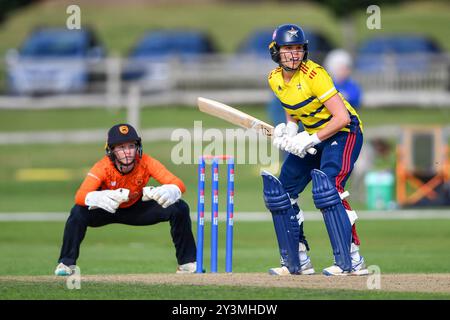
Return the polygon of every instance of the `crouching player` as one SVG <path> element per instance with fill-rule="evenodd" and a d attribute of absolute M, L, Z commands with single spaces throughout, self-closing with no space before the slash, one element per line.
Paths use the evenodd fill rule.
<path fill-rule="evenodd" d="M 160 222 L 169 221 L 170 225 L 170 231 L 175 248 L 178 265 L 176 273 L 193 273 L 196 269 L 196 246 L 191 227 L 190 211 L 187 203 L 180 199 L 185 189 L 184 183 L 164 167 L 160 162 L 146 154 L 142 154 L 142 146 L 141 139 L 134 128 L 127 124 L 119 124 L 112 127 L 108 132 L 106 151 L 106 155 L 91 168 L 76 194 L 75 203 L 66 222 L 61 251 L 55 274 L 63 276 L 70 275 L 75 267 L 79 255 L 80 245 L 85 236 L 88 227 L 99 227 L 114 223 L 138 226 L 152 225 Z M 146 185 L 152 177 L 162 185 L 155 187 Z"/>
<path fill-rule="evenodd" d="M 313 186 L 313 197 L 316 207 L 321 210 L 330 240 L 334 257 L 334 264 L 322 271 L 326 275 L 363 275 L 368 274 L 363 258 L 359 253 L 360 241 L 355 227 L 356 214 L 344 198 L 344 188 L 359 154 L 363 141 L 362 124 L 358 115 L 354 109 L 336 89 L 328 73 L 319 65 L 307 59 L 308 43 L 302 29 L 296 25 L 286 24 L 275 29 L 269 49 L 272 59 L 280 66 L 271 72 L 268 78 L 269 85 L 280 101 L 287 115 L 288 122 L 280 124 L 274 129 L 274 146 L 290 153 L 282 166 L 279 179 L 267 172 L 262 172 L 266 207 L 271 211 L 274 223 L 281 256 L 281 267 L 270 269 L 269 273 L 276 275 L 301 274 L 311 274 L 315 272 L 307 252 L 310 248 L 303 232 L 303 214 L 297 202 L 298 196 L 312 179 Z M 297 134 L 299 120 L 306 130 Z M 318 151 L 315 155 L 308 154 L 307 150 L 313 147 Z"/>

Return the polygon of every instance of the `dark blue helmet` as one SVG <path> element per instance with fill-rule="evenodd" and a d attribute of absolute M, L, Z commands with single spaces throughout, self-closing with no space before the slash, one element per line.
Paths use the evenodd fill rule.
<path fill-rule="evenodd" d="M 272 37 L 272 41 L 269 45 L 269 49 L 273 62 L 280 63 L 280 53 L 279 51 L 281 46 L 290 45 L 303 45 L 305 53 L 303 58 L 303 62 L 307 60 L 308 50 L 308 41 L 305 36 L 304 31 L 298 26 L 294 24 L 285 24 L 277 27 L 274 31 Z"/>
<path fill-rule="evenodd" d="M 141 139 L 138 135 L 136 131 L 131 125 L 123 123 L 124 124 L 118 124 L 109 129 L 108 134 L 106 146 L 105 145 L 106 154 L 113 162 L 115 159 L 114 153 L 112 151 L 114 145 L 119 144 L 126 142 L 135 141 L 139 157 L 142 157 L 142 144 Z"/>

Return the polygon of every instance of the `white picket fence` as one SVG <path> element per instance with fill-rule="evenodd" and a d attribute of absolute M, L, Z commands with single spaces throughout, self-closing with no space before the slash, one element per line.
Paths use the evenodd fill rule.
<path fill-rule="evenodd" d="M 190 106 L 195 106 L 196 97 L 205 96 L 228 103 L 242 104 L 247 103 L 266 103 L 272 98 L 267 83 L 267 75 L 274 66 L 272 60 L 247 56 L 225 55 L 215 55 L 185 62 L 175 59 L 160 61 L 131 62 L 120 58 L 108 58 L 97 62 L 64 60 L 52 61 L 11 61 L 0 67 L 4 71 L 17 66 L 30 69 L 36 68 L 35 73 L 39 72 L 37 65 L 53 64 L 66 66 L 83 65 L 89 71 L 90 84 L 83 92 L 73 93 L 58 92 L 50 94 L 16 95 L 8 94 L 7 90 L 0 97 L 0 109 L 74 108 L 100 106 L 117 108 L 126 106 L 129 96 L 131 87 L 138 87 L 141 96 L 140 101 L 143 106 L 168 105 L 172 104 Z M 381 57 L 377 60 L 382 67 L 377 71 L 354 71 L 354 77 L 361 85 L 363 89 L 362 106 L 367 107 L 400 106 L 440 107 L 450 107 L 450 67 L 447 55 L 422 57 L 418 60 L 414 56 L 409 59 L 413 63 L 420 60 L 417 64 L 417 70 L 413 67 L 404 72 L 390 59 Z M 124 71 L 133 72 L 143 72 L 147 75 L 139 80 L 128 80 L 124 78 Z M 45 87 L 45 83 L 39 84 Z M 47 86 L 47 90 L 53 86 Z"/>

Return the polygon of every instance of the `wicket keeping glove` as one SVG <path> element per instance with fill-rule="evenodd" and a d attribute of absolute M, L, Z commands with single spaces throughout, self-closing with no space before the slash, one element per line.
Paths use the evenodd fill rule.
<path fill-rule="evenodd" d="M 274 137 L 273 141 L 273 145 L 279 149 L 287 152 L 286 148 L 289 143 L 290 138 L 294 137 L 297 133 L 298 129 L 298 127 L 297 123 L 288 121 L 287 124 L 283 123 L 278 124 L 275 128 L 274 131 L 273 135 Z"/>
<path fill-rule="evenodd" d="M 143 188 L 143 194 L 142 201 L 146 201 L 153 200 L 157 201 L 164 209 L 178 201 L 181 197 L 181 190 L 177 185 L 173 184 L 166 184 L 158 187 L 149 186 Z"/>
<path fill-rule="evenodd" d="M 318 137 L 316 133 L 310 136 L 306 131 L 302 131 L 293 137 L 289 139 L 285 150 L 300 157 L 300 158 L 304 158 L 306 154 L 308 149 L 320 143 L 322 141 Z"/>
<path fill-rule="evenodd" d="M 87 209 L 91 210 L 95 209 L 100 208 L 107 211 L 111 213 L 115 213 L 121 203 L 128 201 L 129 191 L 128 189 L 120 188 L 121 189 L 111 190 L 95 191 L 89 192 L 86 196 L 85 200 L 85 204 L 90 208 Z"/>

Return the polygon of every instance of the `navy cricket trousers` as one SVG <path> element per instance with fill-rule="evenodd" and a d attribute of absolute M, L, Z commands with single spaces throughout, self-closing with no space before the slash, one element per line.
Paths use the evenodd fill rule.
<path fill-rule="evenodd" d="M 279 179 L 292 199 L 297 198 L 311 180 L 311 171 L 314 169 L 319 169 L 325 173 L 335 185 L 339 193 L 344 192 L 345 185 L 352 171 L 361 149 L 363 141 L 363 136 L 358 127 L 357 132 L 339 132 L 314 147 L 317 149 L 317 154 L 313 155 L 307 154 L 303 159 L 290 153 L 282 166 Z M 360 242 L 354 223 L 352 230 L 352 239 L 355 244 L 359 246 Z M 309 248 L 303 233 L 303 223 L 300 232 L 300 241 L 304 243 Z M 344 198 L 343 205 L 347 210 L 351 210 L 349 203 Z M 294 208 L 298 211 L 298 206 L 294 204 Z"/>
<path fill-rule="evenodd" d="M 99 227 L 110 224 L 116 223 L 137 226 L 144 226 L 156 224 L 162 222 L 169 221 L 170 225 L 170 232 L 175 248 L 177 261 L 179 265 L 196 261 L 196 246 L 191 227 L 190 210 L 188 204 L 182 200 L 164 209 L 156 201 L 152 200 L 144 202 L 140 200 L 128 208 L 120 208 L 113 214 L 102 209 L 88 210 L 88 207 L 76 205 L 72 208 L 70 215 L 67 220 L 65 227 L 60 257 L 58 261 L 68 266 L 75 265 L 79 255 L 80 245 L 84 238 L 88 227 Z"/>

